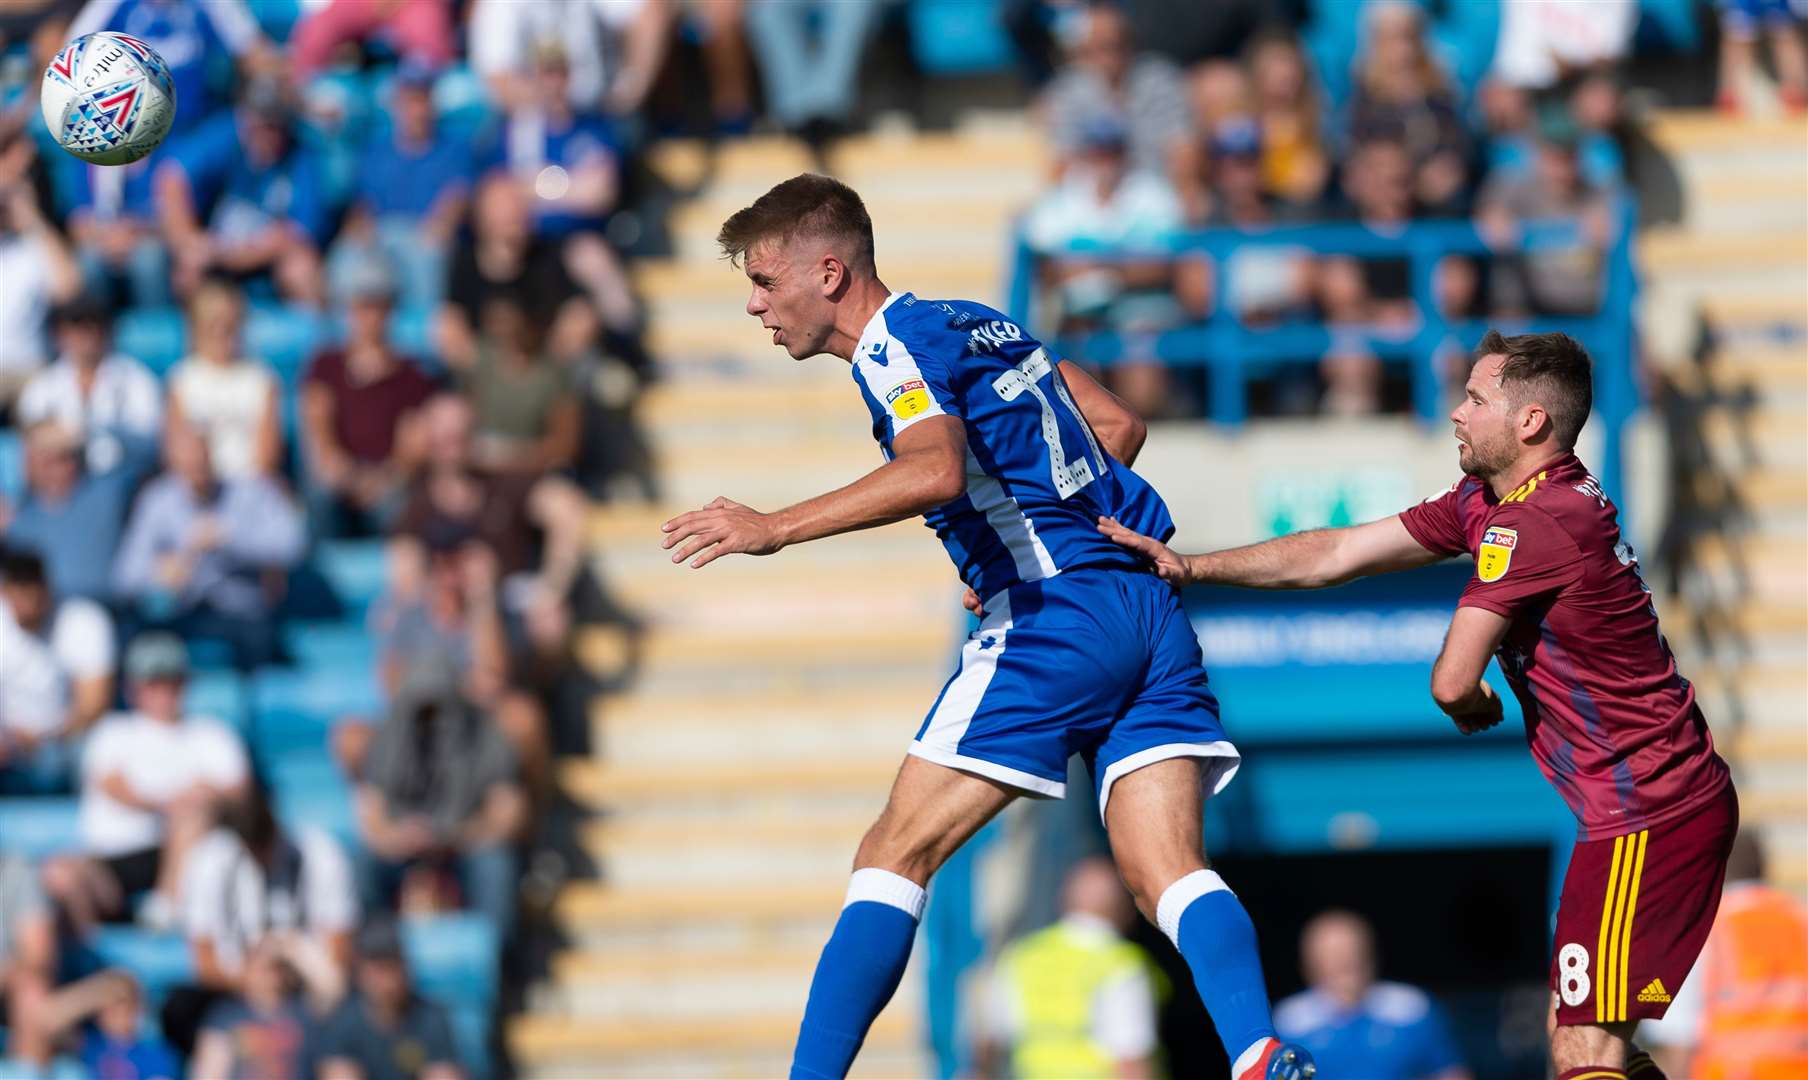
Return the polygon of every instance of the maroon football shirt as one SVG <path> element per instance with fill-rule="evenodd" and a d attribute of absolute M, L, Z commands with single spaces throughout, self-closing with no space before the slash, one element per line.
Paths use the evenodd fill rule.
<path fill-rule="evenodd" d="M 1716 752 L 1692 685 L 1681 675 L 1660 630 L 1651 594 L 1640 578 L 1636 556 L 1620 536 L 1616 509 L 1574 454 L 1565 454 L 1515 491 L 1497 499 L 1486 483 L 1471 476 L 1399 516 L 1410 534 L 1430 552 L 1475 555 L 1476 571 L 1458 603 L 1499 613 L 1511 621 L 1496 657 L 1523 709 L 1529 745 L 1541 769 L 1578 818 L 1582 841 L 1627 834 L 1666 822 L 1710 802 L 1729 781 L 1729 769 Z"/>

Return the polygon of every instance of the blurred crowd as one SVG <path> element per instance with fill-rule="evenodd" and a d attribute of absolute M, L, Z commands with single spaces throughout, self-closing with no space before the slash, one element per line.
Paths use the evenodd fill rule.
<path fill-rule="evenodd" d="M 1627 180 L 1620 135 L 1625 116 L 1618 67 L 1630 49 L 1636 9 L 1632 4 L 1565 5 L 1503 4 L 1489 67 L 1443 50 L 1429 9 L 1409 0 L 1373 0 L 1349 6 L 1353 47 L 1346 71 L 1320 72 L 1296 25 L 1254 17 L 1200 38 L 1192 56 L 1138 41 L 1133 8 L 1104 3 L 1047 4 L 1053 59 L 1039 107 L 1056 155 L 1051 185 L 1025 219 L 1028 244 L 1042 255 L 1040 277 L 1052 323 L 1068 333 L 1113 331 L 1131 344 L 1111 374 L 1116 390 L 1147 416 L 1183 414 L 1196 406 L 1152 346 L 1158 333 L 1206 319 L 1220 303 L 1248 327 L 1307 320 L 1337 329 L 1410 336 L 1423 316 L 1407 257 L 1358 258 L 1293 244 L 1249 243 L 1221 263 L 1173 247 L 1188 230 L 1222 227 L 1254 235 L 1281 226 L 1345 221 L 1386 236 L 1422 219 L 1471 219 L 1493 252 L 1486 257 L 1446 256 L 1436 266 L 1430 299 L 1445 320 L 1591 314 L 1601 301 L 1603 260 L 1616 235 L 1616 201 Z M 1356 343 L 1319 357 L 1317 376 L 1282 386 L 1268 407 L 1273 412 L 1373 413 L 1388 405 L 1381 362 Z M 1519 243 L 1524 223 L 1551 219 L 1578 222 L 1571 242 L 1524 251 Z M 1079 252 L 1088 246 L 1118 249 L 1109 255 Z"/>
<path fill-rule="evenodd" d="M 0 995 L 8 1056 L 33 1068 L 73 1057 L 90 1076 L 173 1077 L 184 1059 L 206 1076 L 452 1077 L 473 1063 L 455 1053 L 445 1010 L 412 989 L 398 916 L 466 910 L 515 940 L 522 883 L 547 820 L 554 760 L 587 724 L 570 630 L 598 595 L 583 555 L 587 501 L 622 490 L 615 429 L 637 388 L 658 375 L 625 259 L 643 231 L 634 164 L 651 140 L 680 129 L 724 139 L 776 129 L 821 147 L 857 123 L 863 54 L 898 6 L 877 0 L 18 0 L 0 6 L 0 750 L 0 797 L 75 799 L 78 844 L 48 860 L 0 857 Z M 1139 4 L 999 0 L 1020 41 L 1056 164 L 1026 223 L 1055 319 L 1065 331 L 1113 330 L 1137 339 L 1229 309 L 1251 326 L 1309 317 L 1337 327 L 1406 328 L 1422 317 L 1406 263 L 1254 244 L 1223 265 L 1159 252 L 1182 230 L 1345 220 L 1385 234 L 1421 218 L 1472 218 L 1497 253 L 1439 262 L 1434 299 L 1447 317 L 1590 312 L 1624 174 L 1619 62 L 1630 43 L 1629 5 L 1563 6 L 1580 24 L 1540 19 L 1541 3 L 1507 1 L 1486 71 L 1445 56 L 1424 7 L 1395 1 L 1297 6 L 1357 13 L 1348 70 L 1329 70 L 1260 2 L 1197 5 L 1214 31 L 1153 41 Z M 319 755 L 350 802 L 348 827 L 276 812 L 265 761 L 242 724 L 191 701 L 198 682 L 316 665 L 307 640 L 338 625 L 360 643 L 325 671 L 377 682 L 382 707 L 337 718 L 292 756 Z M 89 167 L 57 149 L 38 117 L 38 75 L 69 38 L 106 28 L 147 40 L 169 63 L 178 96 L 174 131 L 157 153 L 129 167 Z M 1388 404 L 1382 364 L 1354 345 L 1314 359 L 1316 375 L 1277 392 L 1275 411 L 1372 412 Z M 88 948 L 97 929 L 122 922 L 186 938 L 191 981 L 156 1000 Z M 1782 8 L 1765 0 L 1728 0 L 1727 65 L 1749 64 L 1758 37 L 1773 40 L 1787 105 L 1803 104 L 1800 48 Z M 382 569 L 369 610 L 321 597 L 322 554 L 358 542 L 382 547 Z M 1189 412 L 1191 384 L 1149 356 L 1111 370 L 1116 389 L 1150 417 Z M 1573 245 L 1520 252 L 1521 223 L 1553 216 L 1580 222 Z M 1147 258 L 1105 261 L 1066 253 L 1083 243 L 1150 248 Z"/>

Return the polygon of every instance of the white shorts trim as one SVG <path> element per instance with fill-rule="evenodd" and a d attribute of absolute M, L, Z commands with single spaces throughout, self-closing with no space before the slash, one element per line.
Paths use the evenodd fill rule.
<path fill-rule="evenodd" d="M 1053 781 L 1033 774 L 979 758 L 964 755 L 914 740 L 906 750 L 909 754 L 948 768 L 992 779 L 1018 788 L 1035 797 L 1058 799 L 1064 798 L 1066 785 L 1064 781 Z"/>
<path fill-rule="evenodd" d="M 1209 743 L 1170 743 L 1147 748 L 1111 763 L 1105 770 L 1099 792 L 1099 815 L 1104 818 L 1112 785 L 1125 775 L 1158 762 L 1180 757 L 1196 757 L 1210 759 L 1203 767 L 1202 785 L 1208 798 L 1222 791 L 1231 781 L 1240 767 L 1240 754 L 1231 742 L 1221 740 Z"/>

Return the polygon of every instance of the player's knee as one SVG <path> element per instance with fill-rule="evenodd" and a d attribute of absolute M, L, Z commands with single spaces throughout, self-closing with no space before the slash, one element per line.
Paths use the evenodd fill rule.
<path fill-rule="evenodd" d="M 887 870 L 921 885 L 925 884 L 946 858 L 933 837 L 926 834 L 897 828 L 884 816 L 866 832 L 855 857 L 852 869 L 873 868 Z"/>
<path fill-rule="evenodd" d="M 1592 1066 L 1616 1068 L 1624 1064 L 1627 1044 L 1632 1032 L 1632 1025 L 1617 1024 L 1604 1026 L 1581 1024 L 1557 1024 L 1554 1008 L 1549 1019 L 1552 1062 L 1558 1072 Z"/>

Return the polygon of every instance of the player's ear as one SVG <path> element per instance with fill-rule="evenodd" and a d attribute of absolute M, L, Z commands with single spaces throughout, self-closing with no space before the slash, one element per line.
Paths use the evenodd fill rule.
<path fill-rule="evenodd" d="M 825 297 L 834 298 L 842 292 L 848 280 L 848 271 L 846 265 L 833 252 L 822 256 L 818 266 L 819 278 L 822 292 Z"/>
<path fill-rule="evenodd" d="M 1518 434 L 1521 442 L 1530 443 L 1539 437 L 1541 433 L 1550 427 L 1549 417 L 1542 405 L 1533 402 L 1521 407 L 1518 426 Z"/>

